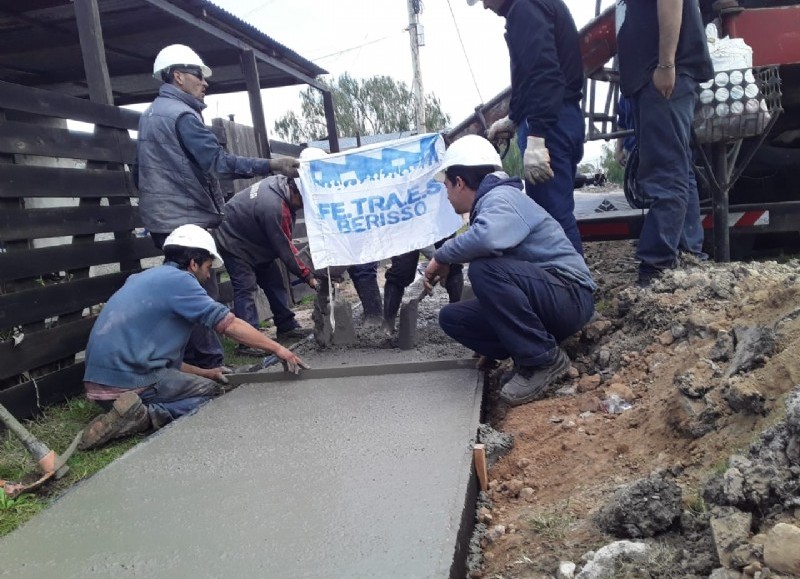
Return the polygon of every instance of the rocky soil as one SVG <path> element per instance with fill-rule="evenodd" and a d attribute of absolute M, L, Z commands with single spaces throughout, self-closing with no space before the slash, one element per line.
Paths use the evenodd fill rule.
<path fill-rule="evenodd" d="M 480 434 L 490 446 L 501 450 L 491 458 L 488 493 L 482 493 L 469 563 L 470 576 L 491 579 L 552 578 L 679 578 L 800 577 L 800 262 L 796 259 L 731 264 L 687 263 L 646 289 L 635 287 L 636 265 L 632 242 L 587 243 L 587 261 L 599 286 L 596 318 L 579 334 L 563 344 L 574 362 L 569 375 L 550 398 L 511 409 L 497 400 L 498 381 L 508 362 L 486 372 L 485 426 Z M 464 349 L 450 343 L 436 325 L 436 315 L 447 296 L 440 292 L 420 303 L 420 351 L 427 357 L 463 357 Z M 360 326 L 356 307 L 357 343 L 346 348 L 394 348 L 397 344 L 378 331 Z M 357 301 L 346 281 L 341 293 Z"/>

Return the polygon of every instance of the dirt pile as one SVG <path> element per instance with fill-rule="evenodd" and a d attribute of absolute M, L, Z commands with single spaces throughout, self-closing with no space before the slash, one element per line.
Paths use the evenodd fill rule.
<path fill-rule="evenodd" d="M 636 264 L 630 242 L 588 244 L 587 261 L 598 283 L 596 319 L 565 345 L 574 366 L 555 397 L 510 409 L 497 402 L 496 384 L 504 366 L 490 373 L 488 397 L 491 425 L 514 438 L 514 448 L 490 469 L 490 489 L 477 516 L 485 532 L 475 541 L 482 550 L 473 562 L 472 576 L 489 578 L 590 577 L 737 577 L 800 576 L 800 377 L 800 265 L 799 261 L 724 264 L 686 263 L 645 290 L 635 287 Z"/>

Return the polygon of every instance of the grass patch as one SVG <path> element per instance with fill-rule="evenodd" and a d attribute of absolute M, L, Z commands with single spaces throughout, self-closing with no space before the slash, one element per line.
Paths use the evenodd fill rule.
<path fill-rule="evenodd" d="M 575 517 L 570 514 L 566 509 L 558 509 L 551 512 L 538 514 L 528 519 L 528 524 L 533 533 L 544 537 L 551 540 L 563 539 L 568 529 L 575 521 Z"/>
<path fill-rule="evenodd" d="M 3 494 L 0 505 L 0 536 L 7 534 L 42 510 L 55 498 L 72 485 L 96 473 L 138 443 L 142 437 L 135 436 L 113 442 L 99 449 L 87 451 L 76 451 L 67 463 L 71 470 L 61 480 L 49 482 L 34 495 L 30 494 L 10 499 Z M 81 397 L 76 397 L 64 403 L 48 407 L 37 418 L 23 422 L 24 426 L 39 440 L 57 453 L 64 452 L 77 433 L 82 430 L 91 419 L 103 412 L 100 406 Z M 0 478 L 11 481 L 29 481 L 39 477 L 37 464 L 18 439 L 9 430 L 0 434 Z"/>
<path fill-rule="evenodd" d="M 648 552 L 640 558 L 621 556 L 615 560 L 613 578 L 618 579 L 682 579 L 686 574 L 685 570 L 680 568 L 680 554 L 675 549 L 663 544 L 650 544 Z"/>

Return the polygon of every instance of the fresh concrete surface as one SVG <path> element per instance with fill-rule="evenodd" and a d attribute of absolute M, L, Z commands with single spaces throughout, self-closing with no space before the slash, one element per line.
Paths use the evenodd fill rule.
<path fill-rule="evenodd" d="M 478 371 L 465 369 L 430 373 L 295 381 L 244 385 L 145 441 L 113 464 L 73 490 L 20 529 L 0 541 L 0 575 L 23 579 L 110 577 L 218 578 L 245 577 L 394 578 L 450 577 L 462 517 L 470 520 L 468 488 L 472 474 L 471 445 L 477 429 L 482 391 Z"/>

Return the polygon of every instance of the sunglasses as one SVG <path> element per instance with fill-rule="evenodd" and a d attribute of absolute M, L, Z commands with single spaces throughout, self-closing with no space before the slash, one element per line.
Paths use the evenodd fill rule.
<path fill-rule="evenodd" d="M 203 74 L 201 70 L 199 69 L 179 69 L 179 72 L 192 75 L 193 76 L 199 80 L 202 81 L 204 80 Z"/>

